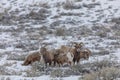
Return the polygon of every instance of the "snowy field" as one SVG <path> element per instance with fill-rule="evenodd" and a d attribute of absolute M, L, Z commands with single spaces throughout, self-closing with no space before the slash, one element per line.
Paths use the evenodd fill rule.
<path fill-rule="evenodd" d="M 81 80 L 84 75 L 84 74 L 79 73 L 73 71 L 74 69 L 75 71 L 77 66 L 73 67 L 60 67 L 60 70 L 65 70 L 65 71 L 62 72 L 67 72 L 66 69 L 67 70 L 71 71 L 70 73 L 74 72 L 74 74 L 70 74 L 60 75 L 53 77 L 54 73 L 52 75 L 52 71 L 59 69 L 59 67 L 56 67 L 51 69 L 51 67 L 45 70 L 46 71 L 40 70 L 36 67 L 40 67 L 36 63 L 28 66 L 24 66 L 20 65 L 24 62 L 25 56 L 29 54 L 29 52 L 39 50 L 40 46 L 41 46 L 40 43 L 47 43 L 49 49 L 54 48 L 58 48 L 62 45 L 69 45 L 71 41 L 76 42 L 82 42 L 84 43 L 86 48 L 88 48 L 92 51 L 92 55 L 89 60 L 81 60 L 80 65 L 85 66 L 87 66 L 82 69 L 86 68 L 89 69 L 96 66 L 94 64 L 96 61 L 101 62 L 99 61 L 106 60 L 114 61 L 118 64 L 114 64 L 120 69 L 120 14 L 120 1 L 118 0 L 0 0 L 0 80 L 74 80 Z M 119 75 L 118 80 L 120 80 L 120 76 Z M 92 67 L 87 67 L 90 66 Z M 38 69 L 39 71 L 36 70 Z M 49 73 L 46 72 L 48 71 Z"/>

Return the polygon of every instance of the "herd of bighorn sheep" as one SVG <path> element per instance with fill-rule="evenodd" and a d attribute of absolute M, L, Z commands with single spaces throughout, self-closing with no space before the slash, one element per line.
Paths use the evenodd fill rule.
<path fill-rule="evenodd" d="M 45 46 L 40 48 L 40 51 L 37 51 L 30 54 L 26 57 L 24 63 L 21 65 L 27 65 L 31 64 L 36 61 L 43 61 L 46 67 L 49 65 L 49 66 L 54 65 L 55 67 L 57 63 L 59 66 L 63 66 L 64 63 L 67 63 L 69 65 L 74 65 L 76 63 L 78 64 L 80 60 L 80 59 L 84 58 L 82 59 L 87 59 L 88 61 L 90 54 L 91 56 L 91 52 L 88 48 L 84 48 L 83 45 L 85 45 L 81 42 L 79 43 L 75 42 L 72 42 L 73 45 L 71 46 L 62 45 L 60 48 L 56 49 L 54 49 L 48 50 Z"/>

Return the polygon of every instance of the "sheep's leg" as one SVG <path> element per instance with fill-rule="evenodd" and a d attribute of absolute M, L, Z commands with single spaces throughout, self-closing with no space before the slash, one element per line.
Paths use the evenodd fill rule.
<path fill-rule="evenodd" d="M 49 62 L 49 66 L 51 66 L 51 63 L 53 62 Z"/>
<path fill-rule="evenodd" d="M 61 66 L 63 67 L 63 62 L 61 62 Z"/>
<path fill-rule="evenodd" d="M 59 64 L 59 68 L 61 63 L 57 63 Z"/>
<path fill-rule="evenodd" d="M 47 63 L 46 61 L 45 66 L 47 69 Z"/>
<path fill-rule="evenodd" d="M 78 59 L 77 62 L 78 65 L 80 59 Z"/>
<path fill-rule="evenodd" d="M 76 60 L 77 59 L 73 58 L 73 64 L 75 65 Z"/>
<path fill-rule="evenodd" d="M 61 62 L 61 67 L 63 67 L 63 64 Z"/>
<path fill-rule="evenodd" d="M 87 54 L 87 60 L 89 60 L 89 54 Z"/>
<path fill-rule="evenodd" d="M 69 60 L 68 62 L 71 67 L 72 63 L 71 60 L 70 62 Z"/>
<path fill-rule="evenodd" d="M 33 62 L 30 61 L 26 62 L 25 66 L 26 65 L 28 65 L 32 63 Z"/>
<path fill-rule="evenodd" d="M 56 61 L 54 61 L 54 66 L 56 66 Z"/>

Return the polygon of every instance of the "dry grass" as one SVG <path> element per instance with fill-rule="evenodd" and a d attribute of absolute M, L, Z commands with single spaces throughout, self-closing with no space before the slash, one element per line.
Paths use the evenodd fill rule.
<path fill-rule="evenodd" d="M 98 31 L 95 33 L 98 37 L 99 36 L 102 38 L 107 37 L 107 33 L 103 31 Z"/>
<path fill-rule="evenodd" d="M 111 22 L 113 22 L 119 24 L 120 24 L 120 17 L 116 17 L 118 18 L 112 18 Z M 115 29 L 114 26 L 113 28 Z"/>
<path fill-rule="evenodd" d="M 52 77 L 60 77 L 65 76 L 63 74 L 63 70 L 61 69 L 55 69 L 57 70 L 53 70 L 50 75 Z"/>
<path fill-rule="evenodd" d="M 28 77 L 35 77 L 40 76 L 46 73 L 45 72 L 44 64 L 43 64 L 39 62 L 33 62 L 35 63 L 31 64 L 31 69 L 30 69 L 26 71 L 25 71 L 27 75 L 25 76 Z"/>
<path fill-rule="evenodd" d="M 9 54 L 8 58 L 6 59 L 11 60 L 12 60 L 22 61 L 26 58 L 24 57 L 28 55 L 24 54 L 20 55 L 16 53 L 14 54 Z"/>
<path fill-rule="evenodd" d="M 110 67 L 106 67 L 101 70 L 96 72 L 93 72 L 89 74 L 84 75 L 83 80 L 115 80 L 120 77 L 120 70 L 118 68 L 112 67 L 108 68 Z"/>
<path fill-rule="evenodd" d="M 6 75 L 7 74 L 6 69 L 6 67 L 4 66 L 0 66 L 0 75 Z"/>

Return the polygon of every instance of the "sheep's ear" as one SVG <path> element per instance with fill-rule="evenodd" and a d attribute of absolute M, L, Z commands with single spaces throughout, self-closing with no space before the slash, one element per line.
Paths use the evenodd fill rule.
<path fill-rule="evenodd" d="M 47 43 L 46 44 L 45 42 L 44 47 L 47 47 Z"/>
<path fill-rule="evenodd" d="M 47 45 L 47 43 L 43 43 L 42 42 L 41 47 L 46 47 Z"/>

